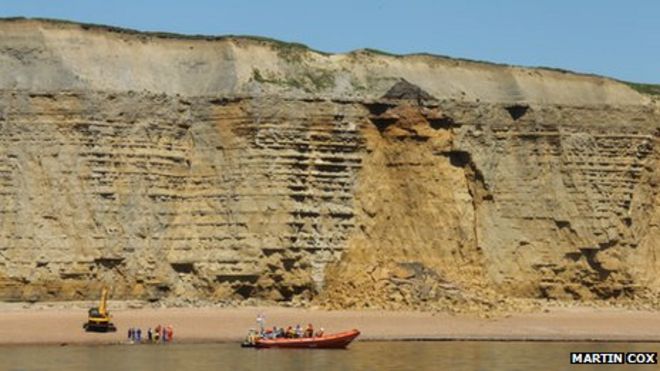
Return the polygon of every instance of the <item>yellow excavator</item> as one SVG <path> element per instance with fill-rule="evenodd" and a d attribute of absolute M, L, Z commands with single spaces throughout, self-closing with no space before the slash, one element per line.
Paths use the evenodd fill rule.
<path fill-rule="evenodd" d="M 111 321 L 111 316 L 107 308 L 107 302 L 108 290 L 105 286 L 102 290 L 100 302 L 99 306 L 89 309 L 88 314 L 88 321 L 82 325 L 86 332 L 112 332 L 116 331 L 116 327 Z"/>

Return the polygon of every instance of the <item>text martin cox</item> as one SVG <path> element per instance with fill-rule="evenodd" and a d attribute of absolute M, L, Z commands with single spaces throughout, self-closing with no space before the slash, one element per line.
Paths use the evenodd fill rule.
<path fill-rule="evenodd" d="M 570 363 L 573 364 L 651 364 L 657 364 L 657 352 L 626 352 L 628 353 L 620 352 L 571 352 L 570 357 Z"/>

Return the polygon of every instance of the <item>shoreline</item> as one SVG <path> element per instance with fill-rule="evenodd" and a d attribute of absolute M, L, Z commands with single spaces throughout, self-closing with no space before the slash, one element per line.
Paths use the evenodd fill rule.
<path fill-rule="evenodd" d="M 83 332 L 82 325 L 88 316 L 85 308 L 21 308 L 16 305 L 0 305 L 0 346 L 25 345 L 116 345 L 127 344 L 127 328 L 140 327 L 145 338 L 147 328 L 160 324 L 174 326 L 174 344 L 187 344 L 240 342 L 250 328 L 256 327 L 255 318 L 260 313 L 265 314 L 267 327 L 313 323 L 316 328 L 323 327 L 329 333 L 356 328 L 362 332 L 357 341 L 469 341 L 582 342 L 660 342 L 660 312 L 624 309 L 561 308 L 535 313 L 512 314 L 493 318 L 482 318 L 478 316 L 406 311 L 356 310 L 330 311 L 315 309 L 272 307 L 207 308 L 110 309 L 118 332 L 104 334 Z"/>

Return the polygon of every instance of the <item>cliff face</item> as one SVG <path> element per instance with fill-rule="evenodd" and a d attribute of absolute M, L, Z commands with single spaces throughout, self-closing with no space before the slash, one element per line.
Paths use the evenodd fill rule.
<path fill-rule="evenodd" d="M 648 301 L 658 290 L 660 224 L 657 168 L 660 113 L 658 103 L 613 80 L 558 72 L 483 64 L 429 56 L 394 57 L 365 52 L 329 56 L 293 45 L 246 38 L 185 38 L 46 21 L 4 20 L 0 28 L 0 300 L 80 299 L 96 296 L 99 285 L 111 284 L 114 298 L 240 300 L 255 297 L 278 301 L 314 300 L 332 307 L 384 307 L 443 308 L 458 304 L 491 306 L 509 297 L 573 299 L 635 298 Z"/>

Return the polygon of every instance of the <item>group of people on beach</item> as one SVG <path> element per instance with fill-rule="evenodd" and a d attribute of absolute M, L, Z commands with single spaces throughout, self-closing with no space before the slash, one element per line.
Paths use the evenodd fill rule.
<path fill-rule="evenodd" d="M 143 339 L 142 334 L 141 328 L 132 327 L 128 329 L 128 341 L 132 343 L 140 343 L 144 341 L 151 343 L 164 343 L 171 342 L 174 336 L 173 325 L 164 326 L 159 324 L 153 330 L 150 326 L 146 332 L 146 338 Z"/>

